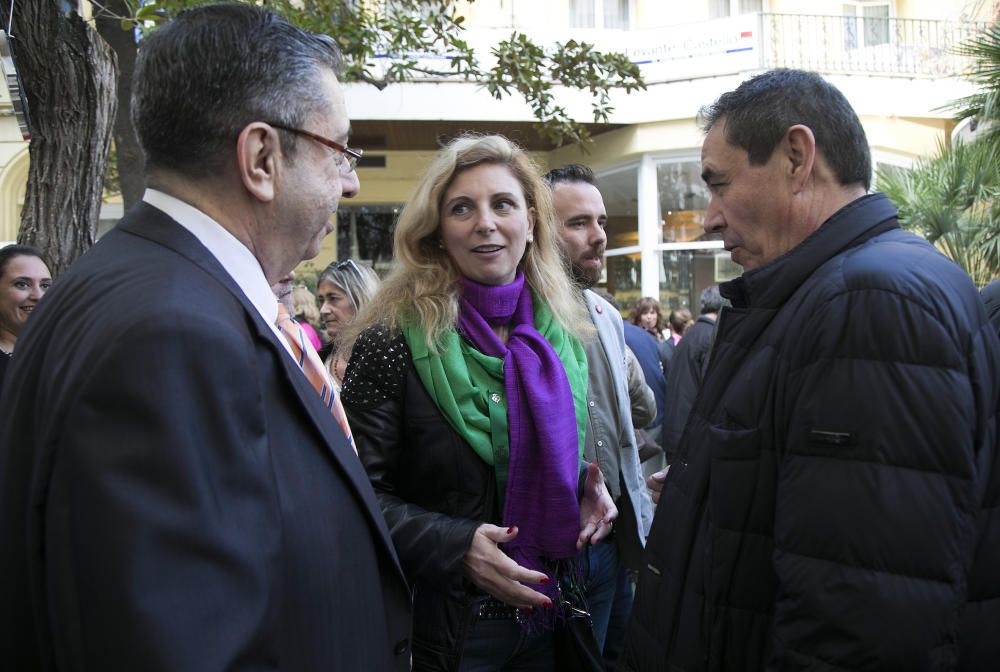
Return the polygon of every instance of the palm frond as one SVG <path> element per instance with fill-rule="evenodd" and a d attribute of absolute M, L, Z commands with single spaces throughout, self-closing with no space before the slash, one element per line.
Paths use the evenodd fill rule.
<path fill-rule="evenodd" d="M 976 117 L 982 122 L 989 120 L 1000 120 L 1000 23 L 994 23 L 981 33 L 955 48 L 956 53 L 970 58 L 973 62 L 966 74 L 967 78 L 981 87 L 980 91 L 975 94 L 962 98 L 940 108 L 944 110 L 953 110 L 957 119 Z"/>
<path fill-rule="evenodd" d="M 996 144 L 978 139 L 970 143 L 957 142 L 950 150 L 940 143 L 936 155 L 920 161 L 910 170 L 880 169 L 878 175 L 879 187 L 897 204 L 902 225 L 921 234 L 967 271 L 980 286 L 1000 275 L 1000 163 Z"/>

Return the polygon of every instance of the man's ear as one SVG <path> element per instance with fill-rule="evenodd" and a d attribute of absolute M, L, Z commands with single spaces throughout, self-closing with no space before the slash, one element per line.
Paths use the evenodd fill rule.
<path fill-rule="evenodd" d="M 792 183 L 794 192 L 802 190 L 812 176 L 816 161 L 816 146 L 815 137 L 811 129 L 804 125 L 798 124 L 790 127 L 786 132 L 783 143 L 787 159 L 787 173 Z"/>
<path fill-rule="evenodd" d="M 269 202 L 274 199 L 277 189 L 277 178 L 282 166 L 283 156 L 277 130 L 261 122 L 253 122 L 245 127 L 237 138 L 237 168 L 240 179 L 246 190 L 255 198 L 263 202 Z"/>

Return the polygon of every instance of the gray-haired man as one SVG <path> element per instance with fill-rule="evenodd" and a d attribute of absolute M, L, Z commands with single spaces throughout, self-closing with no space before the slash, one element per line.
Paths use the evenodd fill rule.
<path fill-rule="evenodd" d="M 180 670 L 409 670 L 409 592 L 371 486 L 343 432 L 289 353 L 274 323 L 279 309 L 270 286 L 318 251 L 340 199 L 357 194 L 356 152 L 346 148 L 349 123 L 337 71 L 340 56 L 331 38 L 304 32 L 267 10 L 244 3 L 190 9 L 143 40 L 136 71 L 132 113 L 147 159 L 147 190 L 142 202 L 60 279 L 22 335 L 0 412 L 0 573 L 7 587 L 0 602 L 0 659 L 6 669 Z"/>
<path fill-rule="evenodd" d="M 646 549 L 622 667 L 627 670 L 987 670 L 1000 666 L 1000 471 L 997 467 L 1000 345 L 969 277 L 924 240 L 900 230 L 894 206 L 882 194 L 868 194 L 872 158 L 861 123 L 842 93 L 814 73 L 780 69 L 749 79 L 703 112 L 702 175 L 712 194 L 704 219 L 706 232 L 718 232 L 744 274 L 720 288 L 734 306 L 721 311 L 709 365 L 666 480 Z"/>

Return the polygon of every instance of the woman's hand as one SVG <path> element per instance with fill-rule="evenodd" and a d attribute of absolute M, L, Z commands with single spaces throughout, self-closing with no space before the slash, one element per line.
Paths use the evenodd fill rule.
<path fill-rule="evenodd" d="M 611 531 L 613 522 L 617 517 L 618 511 L 605 485 L 602 473 L 596 463 L 590 463 L 584 488 L 584 492 L 580 507 L 580 532 L 577 542 L 577 550 L 582 549 L 588 541 L 592 544 L 597 543 L 606 537 Z"/>
<path fill-rule="evenodd" d="M 469 549 L 463 561 L 464 571 L 467 578 L 479 588 L 505 603 L 518 608 L 552 607 L 551 600 L 543 594 L 524 586 L 522 583 L 544 584 L 550 580 L 544 573 L 527 569 L 517 564 L 499 548 L 497 544 L 509 542 L 516 537 L 518 531 L 516 527 L 504 528 L 489 524 L 482 524 L 477 528 Z"/>

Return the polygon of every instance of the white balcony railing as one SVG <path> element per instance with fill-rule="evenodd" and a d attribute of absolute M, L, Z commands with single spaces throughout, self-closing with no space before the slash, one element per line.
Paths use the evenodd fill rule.
<path fill-rule="evenodd" d="M 639 65 L 648 84 L 703 78 L 778 67 L 800 68 L 827 74 L 859 74 L 896 77 L 951 77 L 961 75 L 969 64 L 968 59 L 955 53 L 955 48 L 984 29 L 987 24 L 954 21 L 868 17 L 759 13 L 652 29 L 624 30 L 541 29 L 524 31 L 542 46 L 573 39 L 594 43 L 599 50 L 624 52 Z M 510 28 L 471 29 L 466 36 L 484 65 L 491 65 L 490 47 L 510 35 Z M 431 70 L 447 71 L 449 67 L 447 54 L 406 54 Z M 418 76 L 417 80 L 454 80 L 453 76 Z M 387 63 L 399 55 L 384 54 L 380 59 Z"/>
<path fill-rule="evenodd" d="M 937 20 L 781 14 L 760 14 L 761 64 L 763 68 L 784 67 L 797 68 L 833 74 L 863 74 L 910 77 L 945 77 L 961 75 L 970 64 L 967 58 L 956 53 L 956 48 L 983 30 L 987 24 Z"/>

